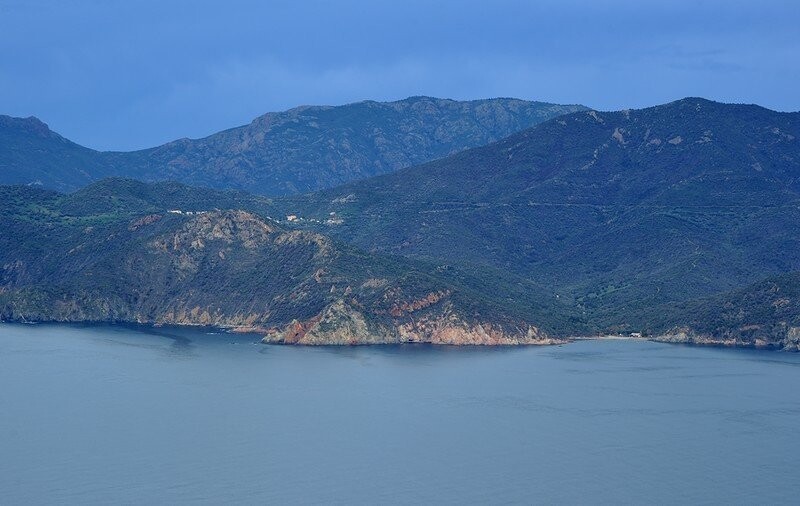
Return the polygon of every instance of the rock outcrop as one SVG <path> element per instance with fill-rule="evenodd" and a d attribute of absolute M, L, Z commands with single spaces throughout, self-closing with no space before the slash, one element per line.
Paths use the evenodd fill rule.
<path fill-rule="evenodd" d="M 648 339 L 658 342 L 707 346 L 741 347 L 750 348 L 763 348 L 782 349 L 786 351 L 798 351 L 798 345 L 800 342 L 800 333 L 793 339 L 788 336 L 784 339 L 778 340 L 765 336 L 746 339 L 740 336 L 726 335 L 716 335 L 705 333 L 701 333 L 691 329 L 686 328 L 674 329 L 666 333 L 653 336 Z"/>
<path fill-rule="evenodd" d="M 800 327 L 790 327 L 785 338 L 782 343 L 783 345 L 783 349 L 787 351 L 800 351 Z"/>
<path fill-rule="evenodd" d="M 369 317 L 352 305 L 340 299 L 325 308 L 321 313 L 306 321 L 294 321 L 281 329 L 271 329 L 263 339 L 264 343 L 311 345 L 343 345 L 421 343 L 445 345 L 537 345 L 565 343 L 565 340 L 548 337 L 545 333 L 532 326 L 522 329 L 506 330 L 500 325 L 479 322 L 471 323 L 465 321 L 454 313 L 452 306 L 448 305 L 419 319 L 395 318 L 379 321 Z"/>
<path fill-rule="evenodd" d="M 7 220 L 10 229 L 31 238 L 30 243 L 0 242 L 0 319 L 23 321 L 104 322 L 210 326 L 265 334 L 264 342 L 304 345 L 398 344 L 403 342 L 466 345 L 546 344 L 557 342 L 523 321 L 519 309 L 509 310 L 500 305 L 485 307 L 489 297 L 468 285 L 456 284 L 433 268 L 402 259 L 373 256 L 340 244 L 317 232 L 285 228 L 276 222 L 242 210 L 183 210 L 171 207 L 166 211 L 121 216 L 109 221 L 115 209 L 99 203 L 100 213 L 76 220 L 71 216 L 40 228 L 29 224 L 34 220 Z M 40 247 L 39 255 L 29 252 Z"/>

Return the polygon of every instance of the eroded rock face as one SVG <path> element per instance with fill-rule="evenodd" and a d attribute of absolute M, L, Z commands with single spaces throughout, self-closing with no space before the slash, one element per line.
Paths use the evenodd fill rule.
<path fill-rule="evenodd" d="M 128 228 L 129 231 L 135 231 L 143 227 L 154 223 L 160 220 L 164 216 L 161 214 L 150 214 L 140 218 L 132 220 L 129 225 Z"/>
<path fill-rule="evenodd" d="M 370 323 L 363 313 L 344 301 L 339 299 L 326 307 L 320 314 L 306 321 L 294 321 L 282 329 L 271 329 L 263 339 L 264 343 L 298 344 L 303 345 L 336 345 L 375 344 L 391 342 L 395 342 L 391 329 Z"/>
<path fill-rule="evenodd" d="M 452 312 L 452 308 L 447 306 L 440 312 L 417 319 L 400 320 L 396 318 L 386 322 L 378 322 L 350 304 L 340 299 L 327 307 L 318 316 L 303 322 L 295 321 L 281 329 L 271 329 L 263 339 L 264 343 L 311 345 L 350 345 L 373 344 L 425 343 L 445 345 L 496 345 L 558 344 L 566 341 L 551 338 L 533 326 L 522 329 L 506 330 L 498 325 L 466 322 Z"/>
<path fill-rule="evenodd" d="M 472 345 L 546 344 L 558 342 L 521 322 L 520 311 L 507 313 L 501 308 L 483 309 L 462 287 L 415 264 L 370 255 L 344 248 L 328 237 L 312 231 L 282 228 L 278 223 L 244 211 L 189 211 L 179 209 L 124 218 L 111 225 L 103 225 L 102 234 L 79 228 L 61 256 L 69 260 L 52 264 L 33 272 L 41 277 L 28 281 L 31 269 L 24 262 L 4 261 L 0 267 L 0 318 L 29 321 L 93 322 L 133 322 L 145 324 L 210 326 L 267 334 L 263 341 L 302 345 L 339 345 L 409 343 Z"/>
<path fill-rule="evenodd" d="M 330 239 L 320 234 L 301 230 L 293 230 L 280 233 L 275 239 L 275 243 L 279 245 L 291 245 L 301 243 L 312 243 L 316 245 L 318 249 L 317 255 L 323 256 L 329 254 L 332 247 Z"/>
<path fill-rule="evenodd" d="M 782 343 L 783 345 L 783 349 L 787 351 L 800 351 L 800 327 L 790 327 L 785 338 Z"/>
<path fill-rule="evenodd" d="M 404 301 L 396 303 L 390 310 L 391 315 L 396 318 L 412 313 L 419 310 L 427 308 L 439 302 L 450 295 L 450 291 L 440 291 L 438 292 L 432 292 L 420 299 L 411 301 Z"/>
<path fill-rule="evenodd" d="M 670 343 L 733 347 L 770 348 L 781 348 L 787 351 L 798 351 L 798 345 L 800 345 L 800 332 L 793 333 L 795 337 L 791 337 L 792 331 L 787 334 L 787 338 L 781 341 L 777 342 L 773 339 L 769 339 L 765 337 L 756 337 L 752 339 L 746 339 L 736 336 L 716 336 L 697 332 L 689 328 L 677 328 L 667 333 L 650 337 L 653 341 Z M 796 329 L 800 331 L 800 327 Z"/>
<path fill-rule="evenodd" d="M 436 318 L 425 321 L 408 323 L 400 326 L 399 331 L 401 338 L 400 342 L 415 342 L 448 345 L 533 345 L 560 344 L 567 341 L 551 338 L 533 326 L 524 329 L 504 330 L 502 326 L 485 323 L 468 323 L 456 318 Z"/>
<path fill-rule="evenodd" d="M 722 338 L 699 334 L 690 329 L 684 328 L 682 329 L 676 329 L 668 333 L 652 337 L 652 340 L 662 342 L 684 344 L 710 345 L 717 346 L 738 346 L 745 345 L 745 343 L 740 342 L 733 338 Z"/>
<path fill-rule="evenodd" d="M 270 236 L 276 229 L 251 213 L 243 211 L 214 211 L 199 215 L 189 221 L 179 230 L 170 236 L 154 241 L 154 247 L 161 250 L 202 249 L 207 241 L 222 241 L 229 244 L 236 242 L 248 249 L 253 249 L 267 242 Z"/>

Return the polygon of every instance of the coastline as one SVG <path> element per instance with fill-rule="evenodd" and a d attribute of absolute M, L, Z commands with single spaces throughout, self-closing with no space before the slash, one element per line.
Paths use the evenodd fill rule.
<path fill-rule="evenodd" d="M 604 335 L 557 337 L 546 337 L 529 341 L 503 342 L 466 342 L 466 343 L 413 340 L 390 342 L 373 341 L 355 342 L 302 342 L 290 343 L 271 340 L 267 337 L 272 330 L 256 326 L 219 326 L 184 323 L 155 323 L 112 321 L 54 321 L 0 320 L 0 324 L 21 325 L 61 325 L 79 327 L 105 326 L 136 329 L 146 331 L 171 330 L 191 330 L 203 332 L 207 334 L 224 334 L 244 336 L 251 335 L 261 344 L 271 345 L 313 347 L 328 346 L 333 347 L 411 345 L 427 344 L 432 346 L 490 348 L 504 348 L 534 346 L 558 346 L 585 341 L 628 341 L 651 342 L 691 346 L 772 351 L 799 352 L 800 350 L 793 341 L 777 343 L 759 339 L 754 342 L 748 342 L 731 338 L 720 338 L 684 333 L 664 334 L 642 337 L 611 334 Z"/>

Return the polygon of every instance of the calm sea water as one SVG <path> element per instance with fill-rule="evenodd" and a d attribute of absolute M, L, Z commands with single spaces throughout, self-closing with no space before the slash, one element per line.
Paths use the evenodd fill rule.
<path fill-rule="evenodd" d="M 800 494 L 800 436 L 800 355 L 678 346 L 640 342 L 581 342 L 561 347 L 485 349 L 414 346 L 342 348 L 302 348 L 259 345 L 253 336 L 235 336 L 192 330 L 0 324 L 0 504 L 219 503 L 740 503 L 745 504 L 796 503 Z"/>

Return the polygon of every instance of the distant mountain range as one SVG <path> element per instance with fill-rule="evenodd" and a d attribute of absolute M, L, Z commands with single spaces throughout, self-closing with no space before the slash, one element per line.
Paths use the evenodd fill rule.
<path fill-rule="evenodd" d="M 53 132 L 38 119 L 0 116 L 0 184 L 36 184 L 62 191 L 72 191 L 104 177 L 120 176 L 149 181 L 175 181 L 221 189 L 235 188 L 266 195 L 284 195 L 326 188 L 351 181 L 390 172 L 486 144 L 556 116 L 587 108 L 577 105 L 560 105 L 511 99 L 457 101 L 423 97 L 413 97 L 395 102 L 361 102 L 337 107 L 309 106 L 260 116 L 247 125 L 223 131 L 202 139 L 181 139 L 155 148 L 132 152 L 98 152 L 78 145 Z"/>
<path fill-rule="evenodd" d="M 6 187 L 0 197 L 0 227 L 9 231 L 0 245 L 0 311 L 5 319 L 89 319 L 244 325 L 269 330 L 272 341 L 315 343 L 375 342 L 411 341 L 481 343 L 539 342 L 595 333 L 637 333 L 667 341 L 798 348 L 800 341 L 800 302 L 800 113 L 780 113 L 751 105 L 721 104 L 696 97 L 646 109 L 614 112 L 579 111 L 554 118 L 493 143 L 420 165 L 313 193 L 270 198 L 237 191 L 201 190 L 174 183 L 147 184 L 121 179 L 103 180 L 69 196 L 30 187 Z M 289 248 L 286 237 L 303 237 L 301 250 Z M 267 229 L 252 249 L 246 241 Z"/>

